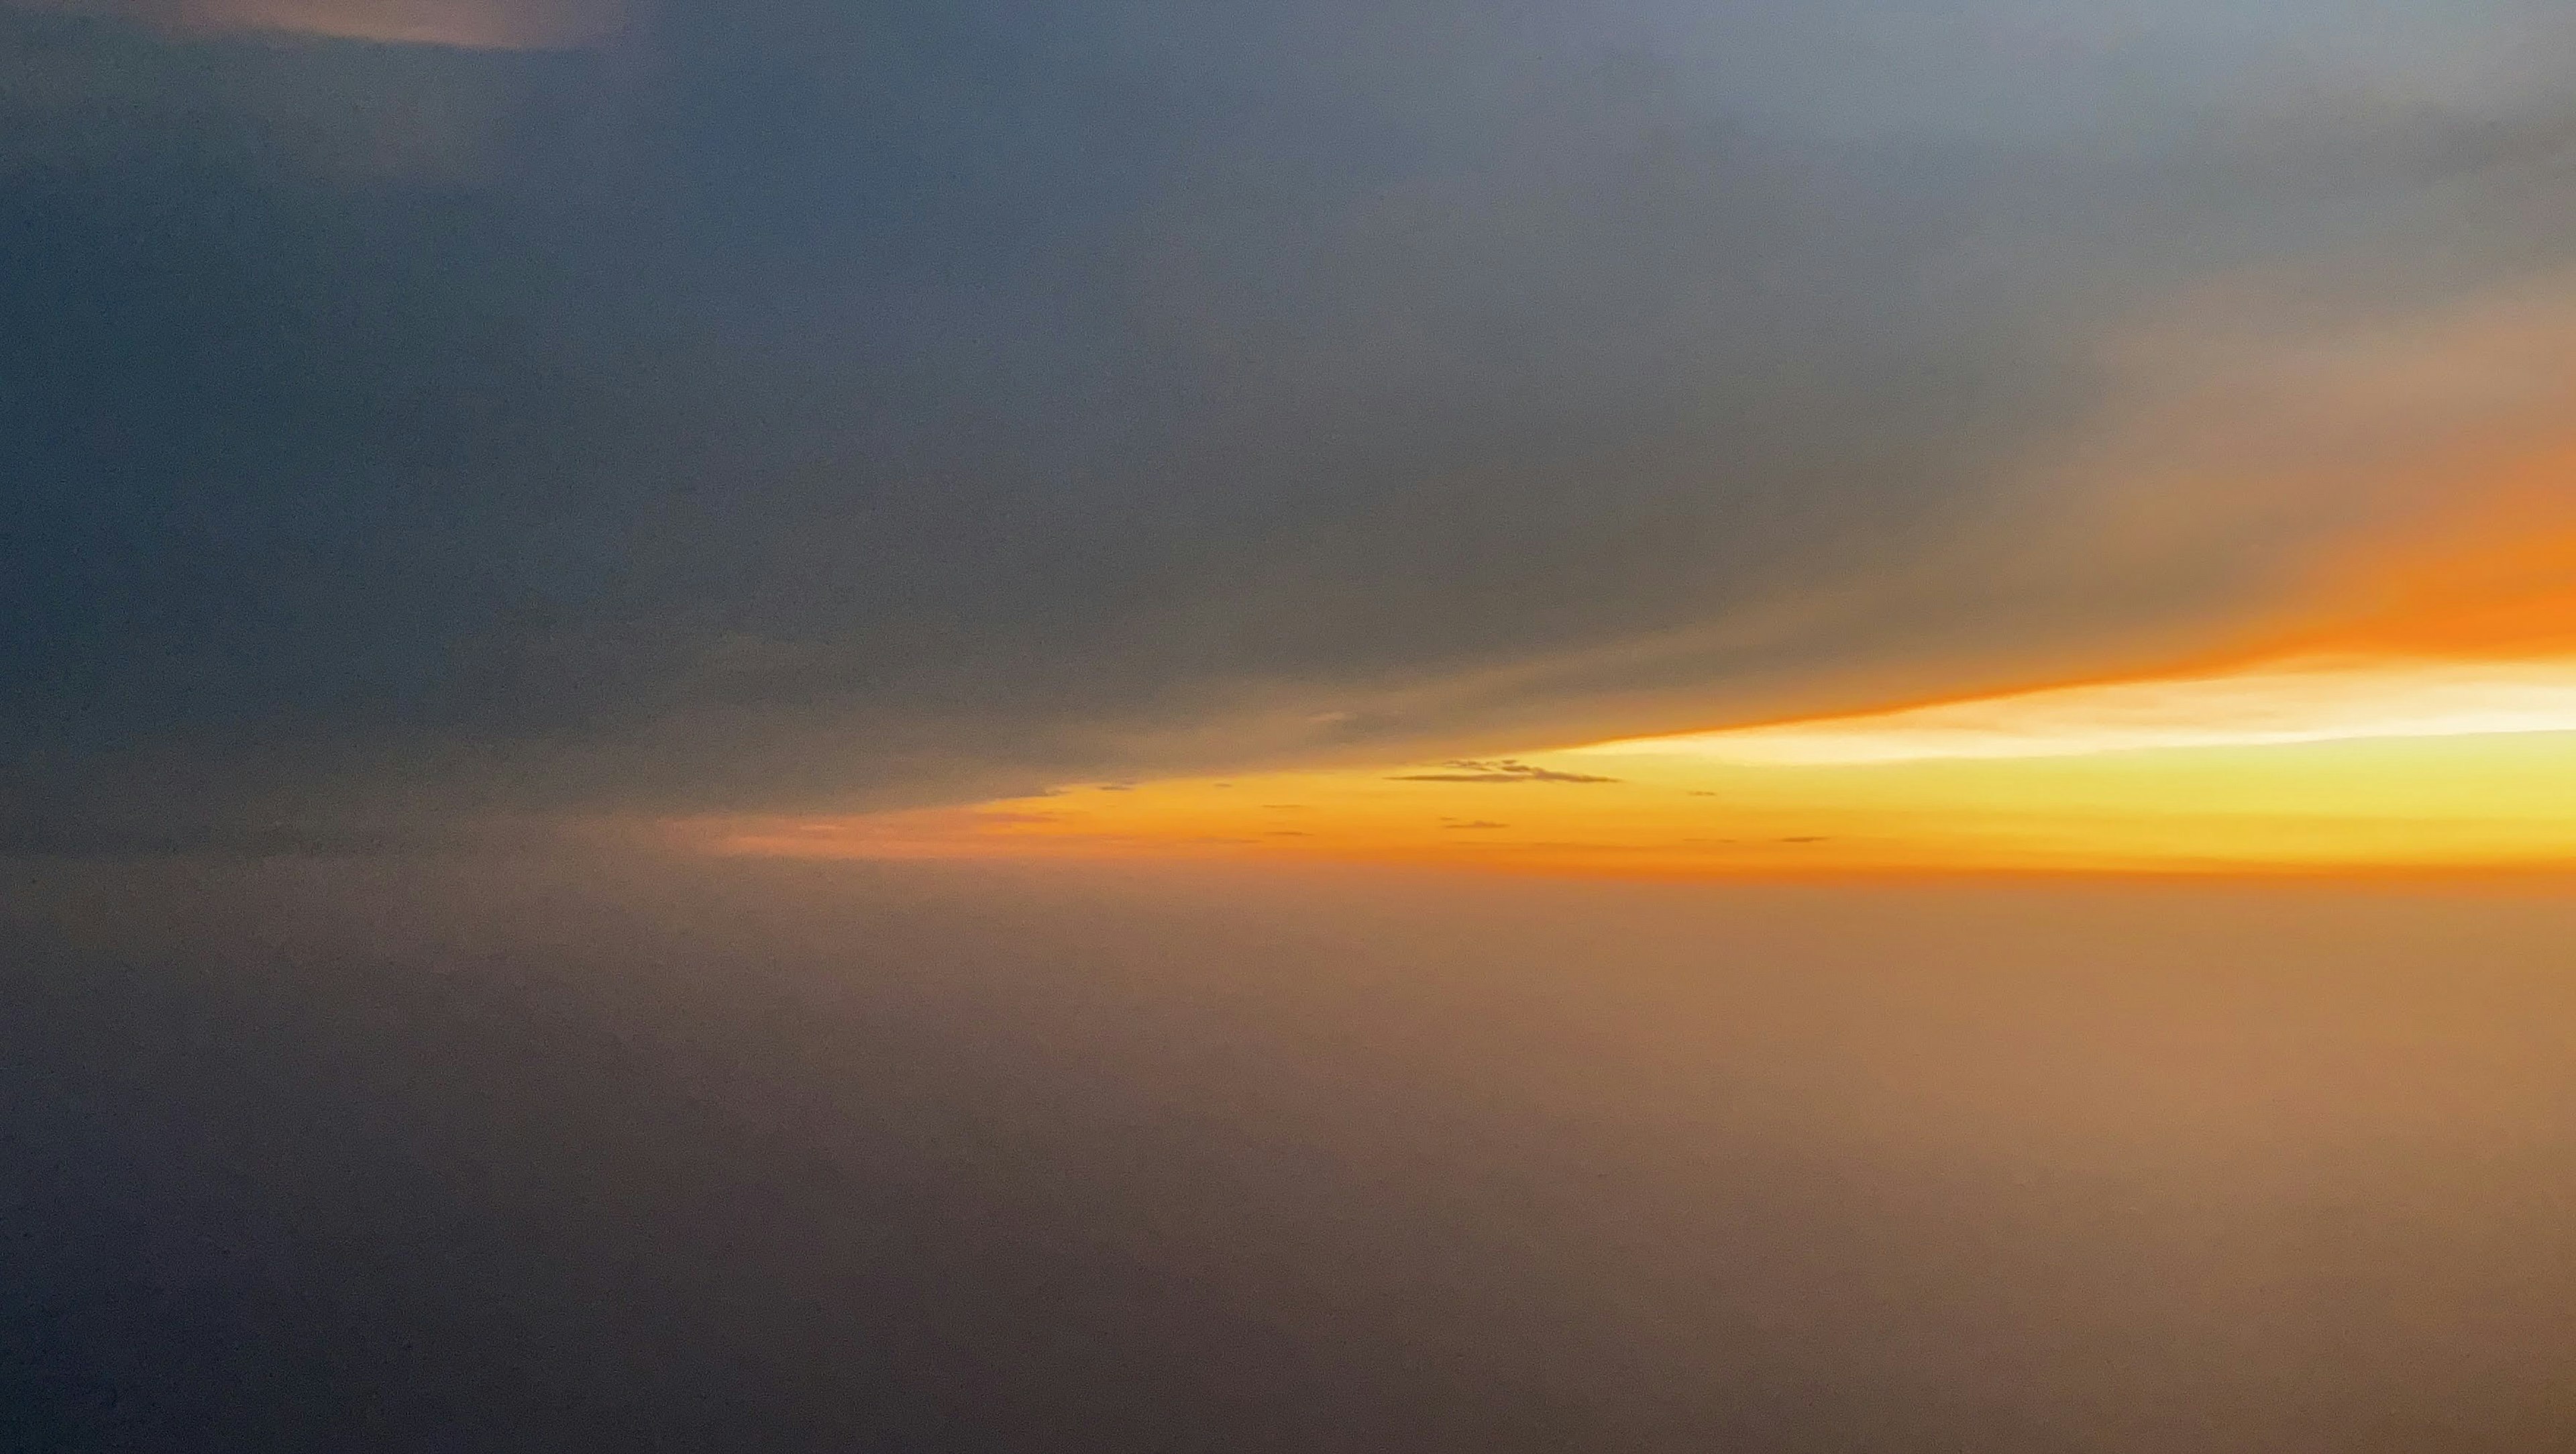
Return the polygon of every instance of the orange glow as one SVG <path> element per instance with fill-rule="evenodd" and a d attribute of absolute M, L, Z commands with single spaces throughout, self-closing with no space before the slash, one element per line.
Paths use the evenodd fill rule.
<path fill-rule="evenodd" d="M 1521 871 L 1667 877 L 1942 871 L 2226 873 L 2534 870 L 2576 868 L 2576 732 L 2099 752 L 2078 755 L 1785 766 L 1736 762 L 1648 744 L 1366 772 L 1326 771 L 1074 788 L 979 808 L 923 810 L 837 819 L 724 818 L 686 825 L 693 842 L 721 853 L 800 857 L 1252 857 L 1470 866 Z"/>
<path fill-rule="evenodd" d="M 2446 518 L 2421 523 L 2399 540 L 2374 540 L 2331 563 L 2317 585 L 2318 619 L 2283 644 L 2288 648 L 2459 657 L 2576 654 L 2576 452 L 2528 467 L 2539 479 L 2524 480 Z"/>
<path fill-rule="evenodd" d="M 1672 877 L 1938 872 L 2327 873 L 2563 871 L 2576 868 L 2576 487 L 2576 449 L 2488 467 L 2478 498 L 2330 554 L 2289 608 L 2248 623 L 2237 645 L 2162 672 L 1851 714 L 1444 762 L 1067 788 L 987 805 L 820 819 L 732 818 L 681 825 L 692 843 L 720 853 L 802 857 L 1246 857 L 1469 866 L 1530 872 Z"/>

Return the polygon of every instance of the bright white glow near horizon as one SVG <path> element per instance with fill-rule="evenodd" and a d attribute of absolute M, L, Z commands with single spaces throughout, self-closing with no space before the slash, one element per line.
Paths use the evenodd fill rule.
<path fill-rule="evenodd" d="M 1836 765 L 1937 760 L 2063 757 L 2127 751 L 2576 731 L 2576 658 L 2511 661 L 2313 659 L 2208 676 L 2071 686 L 1857 716 L 1610 742 L 1582 749 L 1582 753 L 1686 755 L 1758 765 Z"/>

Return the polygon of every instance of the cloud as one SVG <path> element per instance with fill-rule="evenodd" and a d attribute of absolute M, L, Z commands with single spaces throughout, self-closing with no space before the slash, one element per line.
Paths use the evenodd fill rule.
<path fill-rule="evenodd" d="M 2324 660 L 2275 663 L 2216 675 L 2085 685 L 1845 718 L 1615 743 L 1585 750 L 1602 755 L 1676 755 L 1747 764 L 1826 765 L 1957 759 L 2047 758 L 2157 749 L 2264 746 L 2340 741 L 2576 732 L 2576 660 L 2502 661 Z"/>
<path fill-rule="evenodd" d="M 1447 764 L 1455 771 L 1396 775 L 1388 780 L 1397 781 L 1465 783 L 1608 783 L 1617 779 L 1540 767 L 1511 760 L 1482 761 L 1461 759 Z"/>
<path fill-rule="evenodd" d="M 0 819 L 218 831 L 247 822 L 854 807 L 1314 759 L 1418 761 L 1944 694 L 2168 642 L 2275 582 L 2313 513 L 2197 515 L 2131 549 L 2097 526 L 2174 482 L 2138 463 L 2185 432 L 2136 428 L 2185 359 L 2114 348 L 2222 276 L 2284 317 L 2386 322 L 2501 293 L 2566 261 L 2564 67 L 2552 8 L 2484 5 L 2396 22 L 2322 0 L 2278 8 L 1986 4 L 1687 7 L 1599 2 L 1511 20 L 1441 4 L 1305 0 L 1263 7 L 669 1 L 594 50 L 471 49 L 577 32 L 565 11 L 444 9 L 305 11 L 304 30 L 354 35 L 357 14 L 446 16 L 441 45 L 268 40 L 18 12 L 0 22 L 0 412 L 20 507 L 0 547 Z M 2262 495 L 2279 462 L 2210 451 L 2189 500 Z"/>
<path fill-rule="evenodd" d="M 500 50 L 555 49 L 596 45 L 616 35 L 626 22 L 622 0 L 14 0 L 27 8 L 114 17 L 181 34 L 244 31 L 307 35 L 385 43 Z"/>
<path fill-rule="evenodd" d="M 338 32 L 289 35 L 131 23 L 111 9 L 0 7 L 0 176 L 24 206 L 27 190 L 51 188 L 58 226 L 26 239 L 41 250 L 121 206 L 158 220 L 134 247 L 176 248 L 189 230 L 231 215 L 248 228 L 234 243 L 249 246 L 285 212 L 320 206 L 368 215 L 380 246 L 400 255 L 421 240 L 399 209 L 443 192 L 495 186 L 527 164 L 531 139 L 597 124 L 618 105 L 626 56 L 610 51 L 378 43 Z M 268 240 L 283 261 L 354 263 L 347 242 L 325 234 Z M 133 323 L 179 328 L 185 317 L 148 318 L 155 297 L 148 290 L 132 300 Z M 399 304 L 378 285 L 376 306 Z M 460 279 L 460 293 L 484 286 Z M 542 5 L 520 17 L 542 19 Z"/>

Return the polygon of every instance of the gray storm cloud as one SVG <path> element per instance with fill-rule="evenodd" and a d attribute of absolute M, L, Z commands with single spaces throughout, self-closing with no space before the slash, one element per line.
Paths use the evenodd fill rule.
<path fill-rule="evenodd" d="M 19 522 L 0 548 L 11 643 L 0 708 L 11 831 L 24 843 L 133 842 L 471 814 L 922 800 L 1038 781 L 1378 751 L 1481 756 L 1572 734 L 1668 730 L 2076 656 L 2188 622 L 2256 589 L 2306 517 L 2173 535 L 2173 549 L 2082 553 L 2089 500 L 2153 469 L 2057 467 L 2135 419 L 2132 339 L 2220 280 L 2312 331 L 2438 313 L 2554 273 L 2565 254 L 2567 21 L 2555 8 L 2009 4 L 1358 6 L 672 4 L 600 47 L 259 20 L 341 38 L 285 46 L 47 13 L 0 21 L 0 309 Z"/>

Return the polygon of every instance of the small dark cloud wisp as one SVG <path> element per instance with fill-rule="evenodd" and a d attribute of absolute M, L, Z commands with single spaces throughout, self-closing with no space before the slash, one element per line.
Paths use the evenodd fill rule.
<path fill-rule="evenodd" d="M 1617 782 L 1615 778 L 1543 768 L 1510 759 L 1483 760 L 1457 759 L 1445 764 L 1451 771 L 1390 776 L 1389 781 L 1464 783 L 1534 783 L 1599 784 Z"/>

